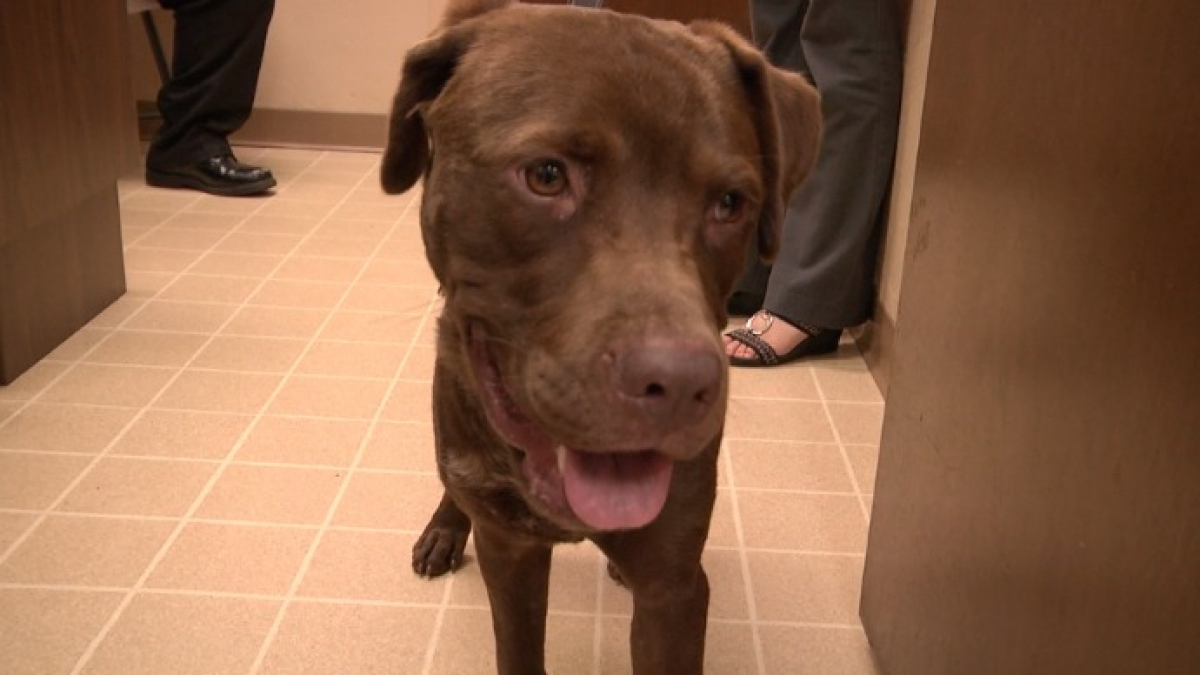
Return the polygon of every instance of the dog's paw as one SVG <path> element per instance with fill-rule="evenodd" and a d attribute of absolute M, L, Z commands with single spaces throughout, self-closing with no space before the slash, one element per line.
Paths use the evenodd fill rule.
<path fill-rule="evenodd" d="M 415 573 L 429 578 L 440 576 L 459 567 L 462 563 L 464 550 L 469 532 L 453 528 L 429 526 L 413 546 L 412 557 L 412 565 Z"/>

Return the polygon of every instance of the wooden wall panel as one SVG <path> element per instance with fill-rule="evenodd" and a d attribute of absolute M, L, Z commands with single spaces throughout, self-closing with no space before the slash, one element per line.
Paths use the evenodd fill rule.
<path fill-rule="evenodd" d="M 0 5 L 0 191 L 0 383 L 9 383 L 125 291 L 116 183 L 128 145 L 132 143 L 134 114 L 127 81 L 124 3 L 117 0 L 4 0 Z"/>
<path fill-rule="evenodd" d="M 861 617 L 888 675 L 1200 673 L 1200 370 L 1200 205 L 1196 161 L 1200 154 L 1200 5 L 1154 0 L 1135 5 L 1078 0 L 998 2 L 938 2 L 914 187 L 912 217 L 864 580 Z"/>

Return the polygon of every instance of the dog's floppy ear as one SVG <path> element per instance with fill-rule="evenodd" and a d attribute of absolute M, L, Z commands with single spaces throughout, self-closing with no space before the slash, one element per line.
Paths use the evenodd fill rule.
<path fill-rule="evenodd" d="M 402 193 L 413 186 L 426 168 L 430 154 L 429 141 L 420 110 L 421 105 L 436 98 L 452 75 L 459 59 L 466 49 L 467 41 L 461 33 L 443 31 L 412 48 L 406 57 L 400 83 L 394 98 L 390 116 L 387 145 L 381 162 L 381 183 L 384 191 L 389 194 Z"/>
<path fill-rule="evenodd" d="M 755 115 L 754 121 L 762 150 L 763 176 L 767 192 L 758 229 L 758 253 L 766 260 L 771 260 L 778 251 L 785 206 L 792 193 L 806 178 L 816 161 L 821 128 L 820 101 L 817 90 L 801 76 L 772 66 L 751 44 L 730 27 L 716 22 L 696 21 L 690 27 L 699 35 L 715 39 L 724 44 L 730 55 Z"/>
<path fill-rule="evenodd" d="M 411 48 L 406 57 L 399 87 L 394 97 L 389 123 L 388 139 L 381 167 L 381 184 L 387 194 L 403 193 L 414 185 L 426 168 L 430 157 L 429 141 L 420 111 L 422 105 L 436 98 L 453 74 L 459 60 L 468 48 L 473 38 L 473 31 L 459 25 L 470 19 L 513 4 L 513 0 L 450 0 L 437 33 Z"/>

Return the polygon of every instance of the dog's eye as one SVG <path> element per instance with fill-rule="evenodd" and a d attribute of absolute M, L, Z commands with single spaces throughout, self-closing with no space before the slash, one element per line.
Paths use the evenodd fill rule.
<path fill-rule="evenodd" d="M 736 192 L 725 192 L 718 200 L 714 206 L 713 213 L 714 218 L 721 222 L 731 222 L 740 219 L 745 208 L 746 202 L 745 198 L 740 194 Z"/>
<path fill-rule="evenodd" d="M 525 180 L 531 191 L 540 196 L 553 197 L 561 194 L 567 189 L 567 170 L 562 162 L 555 160 L 543 160 L 529 166 L 525 170 Z"/>

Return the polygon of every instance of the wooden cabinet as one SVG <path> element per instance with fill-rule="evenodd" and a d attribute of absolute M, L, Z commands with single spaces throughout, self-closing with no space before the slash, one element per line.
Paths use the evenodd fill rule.
<path fill-rule="evenodd" d="M 132 137 L 134 115 L 127 83 L 124 3 L 119 0 L 3 0 L 0 4 L 0 292 L 0 384 L 8 384 L 122 294 L 125 286 L 116 181 Z"/>
<path fill-rule="evenodd" d="M 1200 674 L 1200 284 L 1200 205 L 1196 161 L 1200 154 L 1200 5 L 1159 0 L 1132 5 L 1075 0 L 1048 3 L 1031 0 L 1014 2 L 937 2 L 912 199 L 913 207 L 864 578 L 862 618 L 883 670 L 890 675 Z"/>

